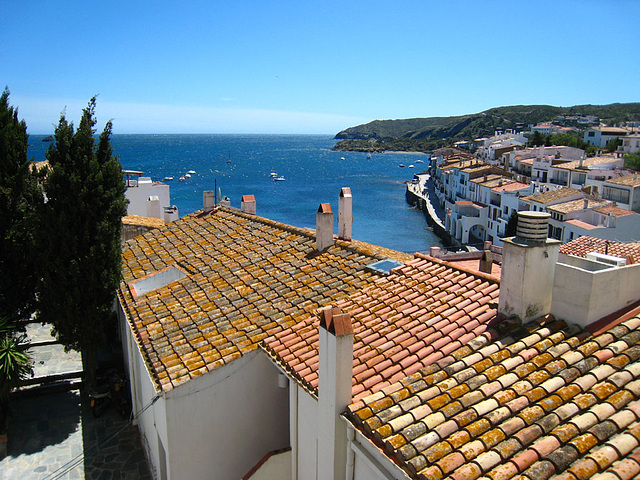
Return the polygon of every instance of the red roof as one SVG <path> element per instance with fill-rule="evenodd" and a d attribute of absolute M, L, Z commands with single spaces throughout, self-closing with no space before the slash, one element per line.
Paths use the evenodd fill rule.
<path fill-rule="evenodd" d="M 560 253 L 583 257 L 590 252 L 595 252 L 630 259 L 635 263 L 640 262 L 640 242 L 635 242 L 625 243 L 608 240 L 600 239 L 588 236 L 583 236 L 560 246 Z"/>
<path fill-rule="evenodd" d="M 340 311 L 351 315 L 354 336 L 353 385 L 353 399 L 362 398 L 410 375 L 440 359 L 482 334 L 492 336 L 489 323 L 495 319 L 500 284 L 495 277 L 461 270 L 434 258 L 416 254 L 415 260 L 392 270 L 391 274 L 376 281 L 374 285 L 367 287 L 334 304 Z M 312 394 L 318 394 L 318 316 L 311 316 L 263 341 L 263 347 L 271 357 Z"/>

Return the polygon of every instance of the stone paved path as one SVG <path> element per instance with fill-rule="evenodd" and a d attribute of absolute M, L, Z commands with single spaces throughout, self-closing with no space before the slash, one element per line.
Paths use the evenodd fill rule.
<path fill-rule="evenodd" d="M 100 418 L 94 418 L 85 398 L 76 390 L 67 392 L 48 393 L 18 400 L 13 406 L 9 426 L 8 456 L 0 462 L 0 479 L 8 479 L 125 479 L 151 479 L 141 445 L 137 428 L 121 418 L 114 408 L 108 408 Z"/>
<path fill-rule="evenodd" d="M 37 389 L 24 391 L 12 401 L 8 430 L 8 456 L 0 461 L 0 480 L 87 479 L 151 479 L 137 429 L 126 420 L 112 407 L 108 407 L 100 418 L 93 418 L 87 397 L 76 387 L 67 391 L 43 391 L 36 394 Z M 75 353 L 65 353 L 62 347 L 54 343 L 49 334 L 51 328 L 33 324 L 28 329 L 29 336 L 34 345 L 30 352 L 35 360 L 35 376 L 44 379 L 48 376 L 82 371 L 80 356 Z"/>

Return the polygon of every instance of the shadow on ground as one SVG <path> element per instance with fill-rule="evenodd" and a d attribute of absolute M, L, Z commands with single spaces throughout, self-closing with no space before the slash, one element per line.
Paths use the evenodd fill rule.
<path fill-rule="evenodd" d="M 16 457 L 22 454 L 31 454 L 43 451 L 46 447 L 61 444 L 78 430 L 82 413 L 81 397 L 78 390 L 72 391 L 55 393 L 44 396 L 33 396 L 29 398 L 19 397 L 12 401 L 8 429 L 9 435 L 7 455 Z"/>
<path fill-rule="evenodd" d="M 9 422 L 8 456 L 0 462 L 0 479 L 97 479 L 151 479 L 137 428 L 121 417 L 114 407 L 110 407 L 98 418 L 93 417 L 87 397 L 77 390 L 62 392 L 46 393 L 15 398 L 12 402 L 12 412 Z"/>

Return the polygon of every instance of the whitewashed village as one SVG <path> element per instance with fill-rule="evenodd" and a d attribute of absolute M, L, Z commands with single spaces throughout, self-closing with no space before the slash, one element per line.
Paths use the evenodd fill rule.
<path fill-rule="evenodd" d="M 527 147 L 524 135 L 508 132 L 483 140 L 475 155 L 456 148 L 434 152 L 428 169 L 407 186 L 407 199 L 428 211 L 433 225 L 457 245 L 482 245 L 455 253 L 438 247 L 412 256 L 352 239 L 354 198 L 348 186 L 317 207 L 315 231 L 282 224 L 260 216 L 260 200 L 247 191 L 237 208 L 204 191 L 202 210 L 180 218 L 164 186 L 142 176 L 129 187 L 130 215 L 124 219 L 123 280 L 118 292 L 119 327 L 133 404 L 133 414 L 154 478 L 271 479 L 606 479 L 635 478 L 640 472 L 640 182 L 635 171 L 624 169 L 622 153 L 638 152 L 640 135 L 626 128 L 621 152 L 587 158 L 583 151 L 566 147 Z M 593 128 L 584 136 L 605 147 L 609 129 Z M 510 218 L 518 220 L 514 234 L 505 236 Z"/>

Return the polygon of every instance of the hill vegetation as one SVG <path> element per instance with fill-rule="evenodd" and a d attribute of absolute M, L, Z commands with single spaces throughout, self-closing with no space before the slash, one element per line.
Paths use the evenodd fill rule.
<path fill-rule="evenodd" d="M 616 104 L 606 105 L 584 105 L 568 107 L 559 107 L 544 105 L 519 105 L 493 108 L 479 113 L 459 116 L 418 118 L 391 120 L 375 120 L 369 123 L 348 128 L 338 133 L 335 138 L 340 140 L 333 149 L 340 150 L 384 151 L 389 150 L 420 151 L 430 151 L 439 147 L 451 145 L 458 141 L 467 141 L 493 135 L 496 130 L 514 129 L 520 131 L 527 130 L 530 125 L 552 121 L 560 125 L 585 128 L 585 124 L 579 124 L 575 118 L 558 120 L 559 117 L 596 117 L 601 124 L 614 125 L 623 122 L 640 120 L 640 103 Z"/>

